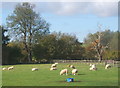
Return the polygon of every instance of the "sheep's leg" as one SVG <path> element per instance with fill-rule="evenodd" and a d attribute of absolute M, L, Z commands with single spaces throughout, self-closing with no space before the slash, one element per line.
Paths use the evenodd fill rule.
<path fill-rule="evenodd" d="M 68 75 L 67 71 L 66 74 L 67 75 Z"/>

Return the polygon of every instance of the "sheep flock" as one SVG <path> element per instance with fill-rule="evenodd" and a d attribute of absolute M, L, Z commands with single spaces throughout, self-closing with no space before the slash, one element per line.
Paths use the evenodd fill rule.
<path fill-rule="evenodd" d="M 70 65 L 66 65 L 66 67 L 60 69 L 59 67 L 58 69 L 59 65 L 58 63 L 53 63 L 55 64 L 51 64 L 49 71 L 50 69 L 50 71 L 59 70 L 59 75 L 70 75 L 68 74 L 74 75 L 78 75 L 78 73 L 80 69 L 75 68 L 78 67 L 71 64 Z M 87 70 L 93 71 L 97 71 L 98 69 L 96 64 L 92 64 L 90 63 L 89 65 L 87 64 L 89 68 L 89 69 Z M 13 66 L 9 66 L 11 67 L 3 67 L 2 69 L 3 71 L 8 70 L 13 70 L 16 68 Z M 32 72 L 37 71 L 41 70 L 40 69 L 36 67 L 35 67 L 31 68 L 31 70 Z M 112 66 L 110 64 L 106 64 L 105 67 L 105 69 L 110 69 Z M 90 66 L 91 67 L 89 67 L 89 66 Z"/>

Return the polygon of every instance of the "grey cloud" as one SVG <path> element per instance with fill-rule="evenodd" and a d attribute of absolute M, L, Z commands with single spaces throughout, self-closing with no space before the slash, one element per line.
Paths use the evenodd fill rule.
<path fill-rule="evenodd" d="M 53 14 L 67 16 L 79 14 L 93 14 L 97 16 L 103 17 L 116 16 L 117 16 L 118 12 L 117 8 L 118 10 L 117 2 L 30 2 L 32 3 L 36 5 L 36 6 L 35 10 L 40 13 L 51 13 Z M 4 11 L 8 9 L 13 9 L 18 2 L 17 3 L 13 3 L 5 2 L 3 5 L 3 9 Z"/>
<path fill-rule="evenodd" d="M 55 14 L 60 15 L 65 15 L 70 16 L 68 15 L 83 14 L 92 14 L 103 17 L 112 16 L 117 16 L 118 13 L 117 8 L 118 10 L 117 2 L 47 2 L 43 3 L 42 2 L 38 3 L 33 3 L 36 4 L 37 9 L 35 10 L 42 12 L 46 12 Z"/>

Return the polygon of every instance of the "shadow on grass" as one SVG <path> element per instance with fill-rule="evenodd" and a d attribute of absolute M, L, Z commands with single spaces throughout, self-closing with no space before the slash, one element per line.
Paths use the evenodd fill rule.
<path fill-rule="evenodd" d="M 75 74 L 78 75 L 87 75 L 85 74 Z M 71 75 L 73 74 L 68 74 Z"/>
<path fill-rule="evenodd" d="M 80 75 L 86 75 L 84 74 L 77 74 Z"/>

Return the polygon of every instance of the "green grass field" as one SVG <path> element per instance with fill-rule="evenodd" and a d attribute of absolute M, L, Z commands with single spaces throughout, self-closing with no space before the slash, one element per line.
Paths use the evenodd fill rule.
<path fill-rule="evenodd" d="M 78 75 L 71 75 L 71 71 L 72 69 L 67 67 L 68 64 L 66 63 L 61 63 L 56 67 L 59 69 L 52 71 L 49 70 L 51 64 L 43 64 L 21 65 L 14 65 L 15 68 L 13 70 L 7 71 L 9 70 L 2 71 L 2 86 L 118 86 L 118 69 L 117 67 L 113 67 L 109 69 L 104 69 L 104 65 L 102 64 L 97 64 L 98 71 L 89 71 L 89 64 L 83 63 L 74 63 L 75 67 L 79 70 Z M 59 73 L 62 68 L 68 68 L 69 70 L 69 75 L 64 75 L 60 76 Z M 66 82 L 66 78 L 68 78 L 70 77 L 74 78 L 74 82 L 69 82 L 71 83 Z M 40 69 L 37 71 L 32 72 L 31 69 L 31 68 L 36 67 Z M 6 66 L 2 66 L 5 67 L 9 67 L 8 65 Z"/>

